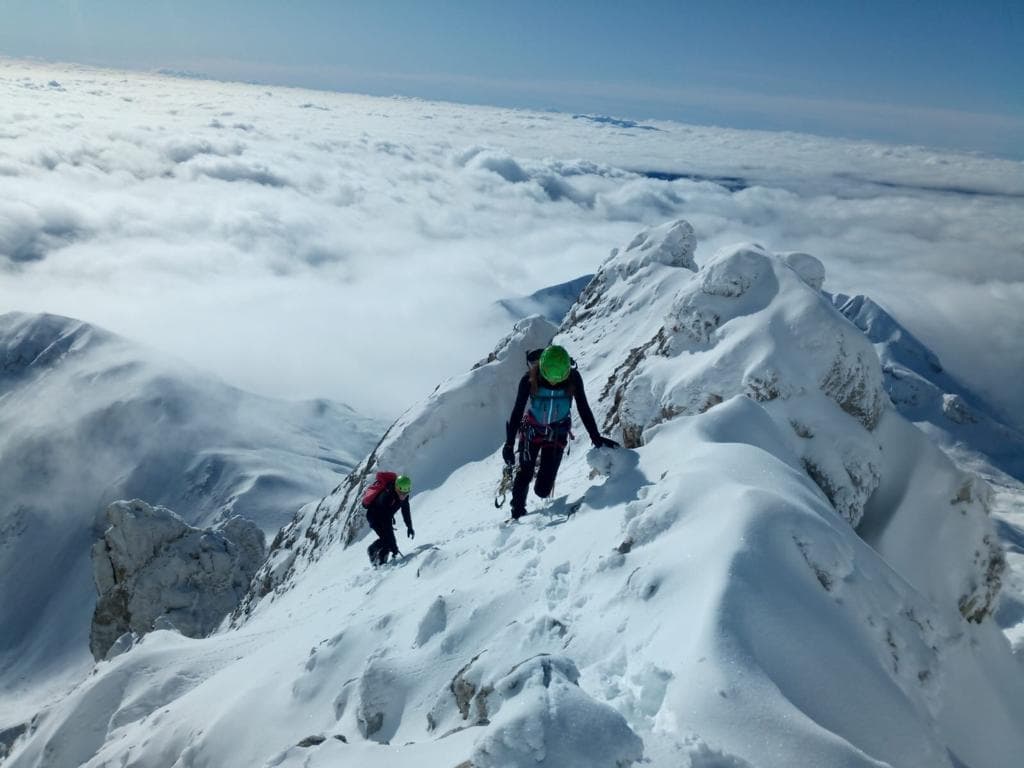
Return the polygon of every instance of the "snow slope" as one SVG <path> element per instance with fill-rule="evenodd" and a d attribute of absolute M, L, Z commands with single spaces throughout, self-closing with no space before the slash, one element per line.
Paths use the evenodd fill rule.
<path fill-rule="evenodd" d="M 93 326 L 56 315 L 0 314 L 0 584 L 4 585 L 0 613 L 0 725 L 23 713 L 33 685 L 48 690 L 89 667 L 88 633 L 95 597 L 89 554 L 93 542 L 103 532 L 105 505 L 120 498 L 140 498 L 172 508 L 191 524 L 205 526 L 237 514 L 253 520 L 270 536 L 309 498 L 323 493 L 367 451 L 377 425 L 340 405 L 324 401 L 287 403 L 253 396 L 209 378 Z"/>
<path fill-rule="evenodd" d="M 497 452 L 525 351 L 547 341 L 557 330 L 541 317 L 522 321 L 478 367 L 446 382 L 392 425 L 376 448 L 332 494 L 307 506 L 283 529 L 247 603 L 223 631 L 201 641 L 156 631 L 26 723 L 10 766 L 476 766 L 626 766 L 643 756 L 651 765 L 696 767 L 855 766 L 1006 768 L 1024 755 L 1024 671 L 992 618 L 1002 565 L 981 481 L 959 470 L 889 404 L 872 344 L 820 293 L 821 264 L 748 244 L 724 249 L 697 270 L 692 229 L 680 220 L 643 233 L 605 262 L 555 336 L 577 357 L 598 421 L 633 448 L 588 450 L 576 443 L 566 458 L 552 500 L 529 502 L 539 513 L 504 528 L 491 501 L 501 462 Z M 376 468 L 398 468 L 413 475 L 415 542 L 400 541 L 407 556 L 393 567 L 371 570 L 364 554 L 366 528 L 358 509 L 358 490 Z"/>

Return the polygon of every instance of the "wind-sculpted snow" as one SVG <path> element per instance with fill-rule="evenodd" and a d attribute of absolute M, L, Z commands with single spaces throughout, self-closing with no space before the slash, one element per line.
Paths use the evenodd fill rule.
<path fill-rule="evenodd" d="M 14 746 L 10 766 L 75 765 L 331 768 L 340 765 L 578 768 L 627 766 L 879 768 L 1006 768 L 1024 755 L 1024 673 L 990 614 L 1001 581 L 981 481 L 958 470 L 884 400 L 879 363 L 869 342 L 815 287 L 821 273 L 808 258 L 786 260 L 757 245 L 724 249 L 698 268 L 674 257 L 619 270 L 618 249 L 595 276 L 555 337 L 576 358 L 598 421 L 633 448 L 584 450 L 572 442 L 550 499 L 528 501 L 529 516 L 507 526 L 491 502 L 501 468 L 500 446 L 525 350 L 547 342 L 554 328 L 537 318 L 523 322 L 474 370 L 446 382 L 392 425 L 373 453 L 330 495 L 304 509 L 277 539 L 275 552 L 231 628 L 199 641 L 161 630 L 149 634 L 31 722 Z M 406 555 L 388 568 L 371 569 L 359 493 L 378 468 L 410 471 L 416 541 L 398 540 Z M 684 321 L 693 311 L 710 320 L 698 339 Z M 653 242 L 680 225 L 645 232 L 636 242 Z"/>
<path fill-rule="evenodd" d="M 625 768 L 642 758 L 642 741 L 629 727 L 624 717 L 608 705 L 597 702 L 579 688 L 579 671 L 569 658 L 543 655 L 521 662 L 499 678 L 491 680 L 481 677 L 479 684 L 483 690 L 490 691 L 487 701 L 490 733 L 476 744 L 470 760 L 475 768 L 499 768 L 510 765 L 586 766 L 590 768 Z"/>
<path fill-rule="evenodd" d="M 105 513 L 110 526 L 92 549 L 93 569 L 98 595 L 90 636 L 90 648 L 95 658 L 102 659 L 122 634 L 144 635 L 162 623 L 192 638 L 209 634 L 235 606 L 248 589 L 251 578 L 264 559 L 266 550 L 262 531 L 252 522 L 236 516 L 211 529 L 196 529 L 169 510 L 136 500 L 112 504 Z"/>
<path fill-rule="evenodd" d="M 645 266 L 656 263 L 668 266 L 695 269 L 693 258 L 696 247 L 696 237 L 692 226 L 684 220 L 677 220 L 639 233 L 625 249 L 612 260 L 618 270 L 621 277 L 627 277 Z"/>
<path fill-rule="evenodd" d="M 799 252 L 780 253 L 780 258 L 804 280 L 813 290 L 821 290 L 825 279 L 825 269 L 820 260 L 808 254 Z"/>
<path fill-rule="evenodd" d="M 888 544 L 883 553 L 924 591 L 957 603 L 964 615 L 975 619 L 992 613 L 998 593 L 1003 560 L 982 493 L 959 494 L 966 480 L 928 449 L 927 441 L 915 429 L 885 442 L 876 428 L 889 407 L 879 360 L 868 339 L 849 323 L 820 291 L 825 271 L 818 260 L 807 254 L 773 255 L 758 245 L 741 245 L 721 250 L 699 269 L 622 269 L 618 251 L 603 265 L 591 286 L 602 285 L 601 293 L 583 297 L 566 322 L 567 332 L 579 348 L 603 326 L 640 325 L 625 319 L 648 313 L 649 338 L 634 348 L 608 377 L 603 393 L 612 399 L 604 427 L 620 429 L 626 446 L 643 446 L 666 421 L 706 411 L 739 395 L 757 402 L 787 440 L 765 447 L 774 455 L 792 455 L 840 515 L 856 528 L 877 489 L 905 482 L 907 467 L 895 472 L 895 458 L 909 451 L 922 462 L 941 464 L 929 489 L 914 494 L 907 518 L 892 492 L 884 505 L 874 504 L 874 531 L 898 518 L 910 526 L 902 545 Z M 946 512 L 930 522 L 920 517 L 920 499 L 932 492 L 945 500 L 935 507 Z M 641 517 L 630 522 L 629 538 L 641 543 L 651 526 Z M 948 531 L 949 542 L 937 542 L 935 526 Z M 920 557 L 923 552 L 956 553 L 951 557 Z M 641 301 L 642 294 L 660 294 L 659 300 Z M 735 440 L 752 440 L 753 427 Z M 652 321 L 660 316 L 665 318 L 659 328 Z M 669 307 L 666 315 L 653 308 Z"/>
<path fill-rule="evenodd" d="M 766 411 L 794 433 L 791 449 L 801 456 L 806 470 L 841 514 L 856 526 L 866 501 L 878 484 L 880 446 L 872 434 L 887 400 L 876 355 L 867 340 L 846 322 L 817 290 L 825 274 L 820 262 L 805 253 L 776 257 L 755 244 L 722 249 L 694 275 L 692 261 L 680 260 L 668 274 L 638 269 L 629 249 L 612 255 L 592 282 L 602 290 L 583 296 L 567 322 L 567 332 L 580 343 L 599 330 L 594 327 L 642 310 L 664 320 L 659 328 L 651 325 L 650 336 L 636 347 L 607 380 L 603 393 L 613 399 L 605 427 L 620 429 L 627 446 L 644 445 L 646 431 L 676 416 L 700 413 L 740 393 L 765 404 Z M 661 298 L 654 309 L 635 295 L 655 290 L 672 299 Z M 643 235 L 633 242 L 650 242 Z M 657 229 L 645 236 L 654 240 Z"/>

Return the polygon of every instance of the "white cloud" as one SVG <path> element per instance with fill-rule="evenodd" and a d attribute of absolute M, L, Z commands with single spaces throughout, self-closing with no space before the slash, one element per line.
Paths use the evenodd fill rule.
<path fill-rule="evenodd" d="M 935 348 L 948 367 L 1022 417 L 1024 400 L 1008 372 L 1022 369 L 1024 239 L 1018 225 L 1024 201 L 1024 164 L 984 157 L 785 134 L 702 128 L 658 121 L 654 132 L 551 114 L 162 77 L 0 60 L 0 97 L 12 117 L 0 132 L 0 309 L 42 310 L 81 317 L 177 354 L 245 387 L 280 396 L 328 396 L 375 413 L 393 414 L 486 353 L 507 327 L 492 302 L 593 272 L 612 246 L 626 244 L 639 227 L 682 215 L 693 221 L 701 241 L 698 259 L 723 244 L 749 238 L 775 250 L 803 250 L 819 256 L 829 269 L 826 289 L 871 293 Z"/>

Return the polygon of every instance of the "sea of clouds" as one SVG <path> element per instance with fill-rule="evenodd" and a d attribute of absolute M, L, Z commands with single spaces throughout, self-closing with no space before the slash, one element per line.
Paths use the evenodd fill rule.
<path fill-rule="evenodd" d="M 46 311 L 91 321 L 212 371 L 233 384 L 275 397 L 333 397 L 372 415 L 393 416 L 490 350 L 512 321 L 496 302 L 594 272 L 613 246 L 623 246 L 644 226 L 683 216 L 697 228 L 699 263 L 722 245 L 750 239 L 776 251 L 804 250 L 821 258 L 828 271 L 826 290 L 869 293 L 935 350 L 949 369 L 1024 424 L 1024 344 L 1024 163 L 982 156 L 793 134 L 748 131 L 393 99 L 0 59 L 0 310 Z"/>

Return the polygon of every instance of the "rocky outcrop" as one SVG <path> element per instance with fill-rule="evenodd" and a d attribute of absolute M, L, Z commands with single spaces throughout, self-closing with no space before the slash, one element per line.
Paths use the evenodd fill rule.
<path fill-rule="evenodd" d="M 29 727 L 27 723 L 19 723 L 21 724 L 0 730 L 0 763 L 9 755 L 12 747 L 17 740 L 27 732 Z"/>
<path fill-rule="evenodd" d="M 90 648 L 96 660 L 104 658 L 124 633 L 143 634 L 157 628 L 173 628 L 190 637 L 207 636 L 237 605 L 265 556 L 266 548 L 262 532 L 254 523 L 237 516 L 209 529 L 192 528 L 170 510 L 135 500 L 116 502 L 108 507 L 106 515 L 109 526 L 92 551 L 94 576 L 98 594 L 90 636 Z"/>

